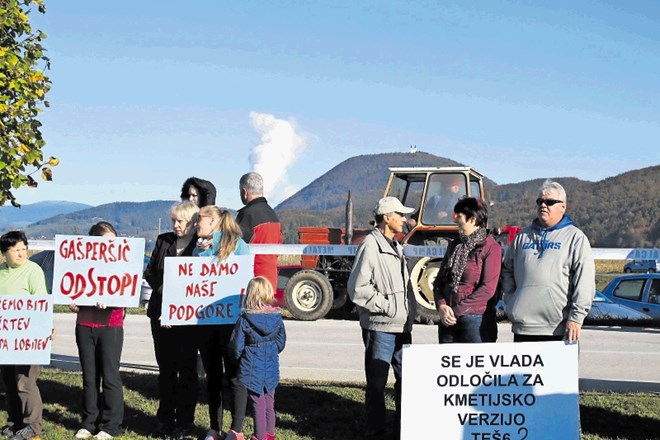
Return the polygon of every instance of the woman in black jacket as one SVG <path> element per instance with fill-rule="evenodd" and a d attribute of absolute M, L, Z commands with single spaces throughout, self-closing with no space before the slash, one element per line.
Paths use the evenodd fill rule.
<path fill-rule="evenodd" d="M 153 289 L 146 315 L 150 318 L 156 359 L 159 367 L 158 385 L 159 389 L 159 407 L 157 413 L 158 422 L 155 434 L 160 437 L 165 435 L 184 436 L 192 432 L 194 421 L 194 414 L 197 397 L 198 378 L 196 365 L 197 359 L 197 344 L 191 342 L 196 337 L 195 326 L 161 326 L 162 293 L 165 257 L 192 256 L 197 241 L 196 226 L 199 207 L 192 201 L 184 201 L 172 205 L 170 213 L 174 232 L 165 233 L 158 236 L 150 261 L 143 276 Z"/>

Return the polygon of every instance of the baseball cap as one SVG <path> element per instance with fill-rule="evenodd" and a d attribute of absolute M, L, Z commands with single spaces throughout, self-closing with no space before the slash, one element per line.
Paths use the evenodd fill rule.
<path fill-rule="evenodd" d="M 375 206 L 373 211 L 375 215 L 379 215 L 386 214 L 393 212 L 398 212 L 404 214 L 410 214 L 416 210 L 413 208 L 406 207 L 395 197 L 390 196 L 381 198 Z"/>

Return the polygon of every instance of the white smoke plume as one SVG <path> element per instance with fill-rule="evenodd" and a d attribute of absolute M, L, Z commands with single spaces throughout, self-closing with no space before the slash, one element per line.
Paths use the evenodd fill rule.
<path fill-rule="evenodd" d="M 295 193 L 288 184 L 287 171 L 307 145 L 304 135 L 297 133 L 296 128 L 293 122 L 280 119 L 270 114 L 251 112 L 250 116 L 251 124 L 260 136 L 260 143 L 252 148 L 249 159 L 253 170 L 262 175 L 264 182 L 264 193 L 266 197 L 279 201 Z"/>

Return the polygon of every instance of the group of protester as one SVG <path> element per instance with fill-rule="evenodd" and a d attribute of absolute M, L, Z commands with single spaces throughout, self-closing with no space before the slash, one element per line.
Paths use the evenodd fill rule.
<path fill-rule="evenodd" d="M 248 173 L 238 182 L 244 206 L 233 219 L 231 213 L 215 206 L 216 188 L 208 181 L 191 177 L 182 185 L 181 200 L 170 208 L 173 231 L 159 235 L 144 276 L 153 289 L 148 309 L 158 370 L 159 405 L 154 436 L 184 438 L 192 433 L 197 395 L 197 352 L 201 355 L 206 377 L 210 424 L 205 440 L 244 439 L 243 426 L 248 400 L 252 403 L 255 431 L 253 439 L 275 439 L 274 395 L 279 379 L 278 353 L 284 349 L 286 337 L 281 315 L 272 303 L 277 280 L 277 256 L 255 255 L 254 277 L 248 285 L 244 308 L 236 324 L 200 326 L 169 326 L 160 324 L 165 257 L 213 256 L 222 261 L 231 255 L 249 254 L 247 243 L 282 243 L 281 225 L 263 195 L 263 180 L 257 173 Z M 449 244 L 433 286 L 435 303 L 439 314 L 438 339 L 440 343 L 496 342 L 497 326 L 490 312 L 501 288 L 516 342 L 568 340 L 571 344 L 579 340 L 581 325 L 591 305 L 595 284 L 595 270 L 589 241 L 566 214 L 567 200 L 564 188 L 557 182 L 545 181 L 536 200 L 537 217 L 515 237 L 502 259 L 502 248 L 487 229 L 488 209 L 481 199 L 460 198 L 453 208 L 453 219 L 460 235 Z M 385 391 L 390 368 L 394 371 L 396 415 L 393 437 L 399 437 L 401 405 L 402 346 L 412 343 L 412 330 L 417 308 L 402 246 L 395 238 L 403 233 L 407 215 L 416 212 L 393 197 L 384 197 L 374 207 L 375 227 L 359 246 L 348 283 L 348 295 L 357 307 L 365 350 L 366 406 L 365 438 L 381 439 L 387 437 Z M 124 310 L 99 303 L 95 307 L 71 305 L 71 310 L 77 312 L 76 337 L 83 374 L 83 423 L 75 438 L 109 439 L 122 433 L 123 398 L 119 364 L 123 342 Z M 13 440 L 38 439 L 41 432 L 42 403 L 36 383 L 40 366 L 2 365 L 2 374 L 7 390 L 9 424 L 2 429 L 2 435 Z M 0 248 L 7 261 L 0 266 L 0 294 L 46 294 L 44 275 L 38 265 L 27 260 L 27 239 L 21 231 L 12 231 L 0 237 Z M 102 221 L 90 228 L 89 235 L 117 235 L 111 224 Z M 232 419 L 229 432 L 222 432 L 224 406 L 229 407 Z M 223 402 L 223 395 L 230 396 L 230 402 Z"/>
<path fill-rule="evenodd" d="M 453 221 L 457 224 L 459 236 L 449 244 L 433 286 L 435 305 L 440 317 L 438 327 L 438 343 L 472 343 L 495 342 L 497 335 L 494 306 L 501 289 L 514 336 L 514 342 L 557 341 L 578 342 L 583 321 L 591 305 L 595 288 L 595 267 L 589 240 L 566 213 L 567 203 L 566 191 L 559 183 L 548 180 L 543 183 L 536 200 L 537 218 L 517 235 L 502 258 L 502 248 L 487 229 L 488 211 L 484 201 L 473 198 L 460 198 L 453 208 Z M 365 346 L 366 406 L 365 439 L 398 438 L 400 430 L 402 358 L 403 345 L 411 343 L 416 304 L 402 247 L 396 238 L 404 233 L 407 215 L 413 214 L 416 210 L 405 206 L 395 197 L 384 197 L 374 206 L 375 227 L 359 246 L 348 283 L 348 295 L 357 307 Z M 385 390 L 390 368 L 394 371 L 396 415 L 392 432 L 387 432 Z"/>
<path fill-rule="evenodd" d="M 159 437 L 185 438 L 192 434 L 198 386 L 197 355 L 199 351 L 205 371 L 210 424 L 205 440 L 244 439 L 243 426 L 248 400 L 252 403 L 255 423 L 254 440 L 275 439 L 274 393 L 279 379 L 278 355 L 284 348 L 286 337 L 281 314 L 273 307 L 277 276 L 277 261 L 268 256 L 255 255 L 254 277 L 247 286 L 243 312 L 236 324 L 173 326 L 160 324 L 165 257 L 214 256 L 221 262 L 232 255 L 250 254 L 247 243 L 282 243 L 280 222 L 263 195 L 263 179 L 258 173 L 247 173 L 238 181 L 241 199 L 245 206 L 239 210 L 235 220 L 230 212 L 215 206 L 216 189 L 211 182 L 193 177 L 185 181 L 181 193 L 182 201 L 173 205 L 170 211 L 173 230 L 158 237 L 144 276 L 153 289 L 147 312 L 150 319 L 159 374 L 158 378 L 159 402 L 155 435 Z M 222 433 L 224 406 L 229 407 L 232 417 L 230 431 Z M 252 368 L 257 358 L 268 368 L 260 370 Z M 231 402 L 224 402 L 223 396 L 229 396 Z"/>
<path fill-rule="evenodd" d="M 229 211 L 215 206 L 216 190 L 211 182 L 193 176 L 184 182 L 181 192 L 181 201 L 169 208 L 173 231 L 159 235 L 144 275 L 153 291 L 148 308 L 156 360 L 159 368 L 158 381 L 159 402 L 153 434 L 159 438 L 188 438 L 193 433 L 198 384 L 197 355 L 199 351 L 205 369 L 210 425 L 204 440 L 244 439 L 243 424 L 249 399 L 254 413 L 254 440 L 275 439 L 274 395 L 279 379 L 279 353 L 285 348 L 286 336 L 283 321 L 278 309 L 273 306 L 277 279 L 277 256 L 255 255 L 254 276 L 247 285 L 242 312 L 235 324 L 174 326 L 161 325 L 165 257 L 212 256 L 221 261 L 232 255 L 250 254 L 247 243 L 282 243 L 280 222 L 263 195 L 263 178 L 253 171 L 241 177 L 239 187 L 243 205 L 235 220 Z M 83 377 L 82 424 L 74 437 L 80 439 L 111 439 L 123 433 L 124 398 L 119 366 L 123 344 L 124 308 L 98 303 L 94 306 L 79 306 L 73 303 L 68 307 L 77 314 L 75 333 Z M 14 440 L 41 439 L 43 407 L 37 381 L 41 366 L 35 365 L 1 365 L 1 371 L 7 392 L 8 424 L 2 428 L 0 436 Z M 47 294 L 44 273 L 39 266 L 27 259 L 27 238 L 22 231 L 11 231 L 0 237 L 0 249 L 6 260 L 0 267 L 0 294 Z M 114 226 L 104 221 L 92 226 L 88 235 L 117 236 Z M 226 434 L 222 432 L 223 394 L 230 396 L 231 428 Z"/>

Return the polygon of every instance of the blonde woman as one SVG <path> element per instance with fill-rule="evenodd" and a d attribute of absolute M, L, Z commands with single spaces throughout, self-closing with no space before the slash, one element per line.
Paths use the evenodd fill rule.
<path fill-rule="evenodd" d="M 250 254 L 249 247 L 242 238 L 242 234 L 241 229 L 234 219 L 230 212 L 226 210 L 222 210 L 216 206 L 212 205 L 201 208 L 199 214 L 199 220 L 197 225 L 198 245 L 193 255 L 206 256 L 216 256 L 219 261 L 223 261 L 229 256 L 233 254 L 239 255 Z"/>
<path fill-rule="evenodd" d="M 160 322 L 162 301 L 162 292 L 165 257 L 192 256 L 197 240 L 195 229 L 199 209 L 197 205 L 190 201 L 175 203 L 170 210 L 173 231 L 159 235 L 149 263 L 143 276 L 151 286 L 153 290 L 146 315 L 151 319 L 151 327 L 156 358 L 159 368 L 158 384 L 159 388 L 159 405 L 157 413 L 158 424 L 154 434 L 159 437 L 170 435 L 181 437 L 192 432 L 197 395 L 198 378 L 196 365 L 197 357 L 197 347 L 189 342 L 195 338 L 195 326 L 162 327 Z"/>
<path fill-rule="evenodd" d="M 217 440 L 222 438 L 223 394 L 223 380 L 226 375 L 230 381 L 234 379 L 235 373 L 235 366 L 229 361 L 227 349 L 230 336 L 233 329 L 233 324 L 205 325 L 199 329 L 199 350 L 207 376 L 207 388 L 209 407 L 210 428 L 204 440 Z M 249 247 L 241 237 L 241 230 L 229 211 L 219 209 L 217 206 L 206 206 L 200 209 L 197 231 L 199 237 L 198 246 L 194 252 L 197 256 L 215 256 L 218 261 L 222 261 L 232 255 L 240 255 L 249 254 Z M 233 396 L 239 400 L 238 405 L 233 405 L 232 419 L 236 419 L 234 410 L 238 407 L 238 411 L 244 416 L 248 392 L 239 390 L 232 386 Z"/>
<path fill-rule="evenodd" d="M 235 326 L 230 342 L 230 353 L 238 363 L 237 378 L 248 390 L 254 416 L 254 439 L 275 440 L 275 412 L 274 408 L 275 390 L 279 382 L 279 354 L 285 348 L 286 334 L 283 320 L 278 308 L 273 307 L 274 293 L 271 283 L 265 277 L 257 276 L 248 283 L 244 308 Z M 241 429 L 231 431 L 226 439 L 245 439 Z"/>

